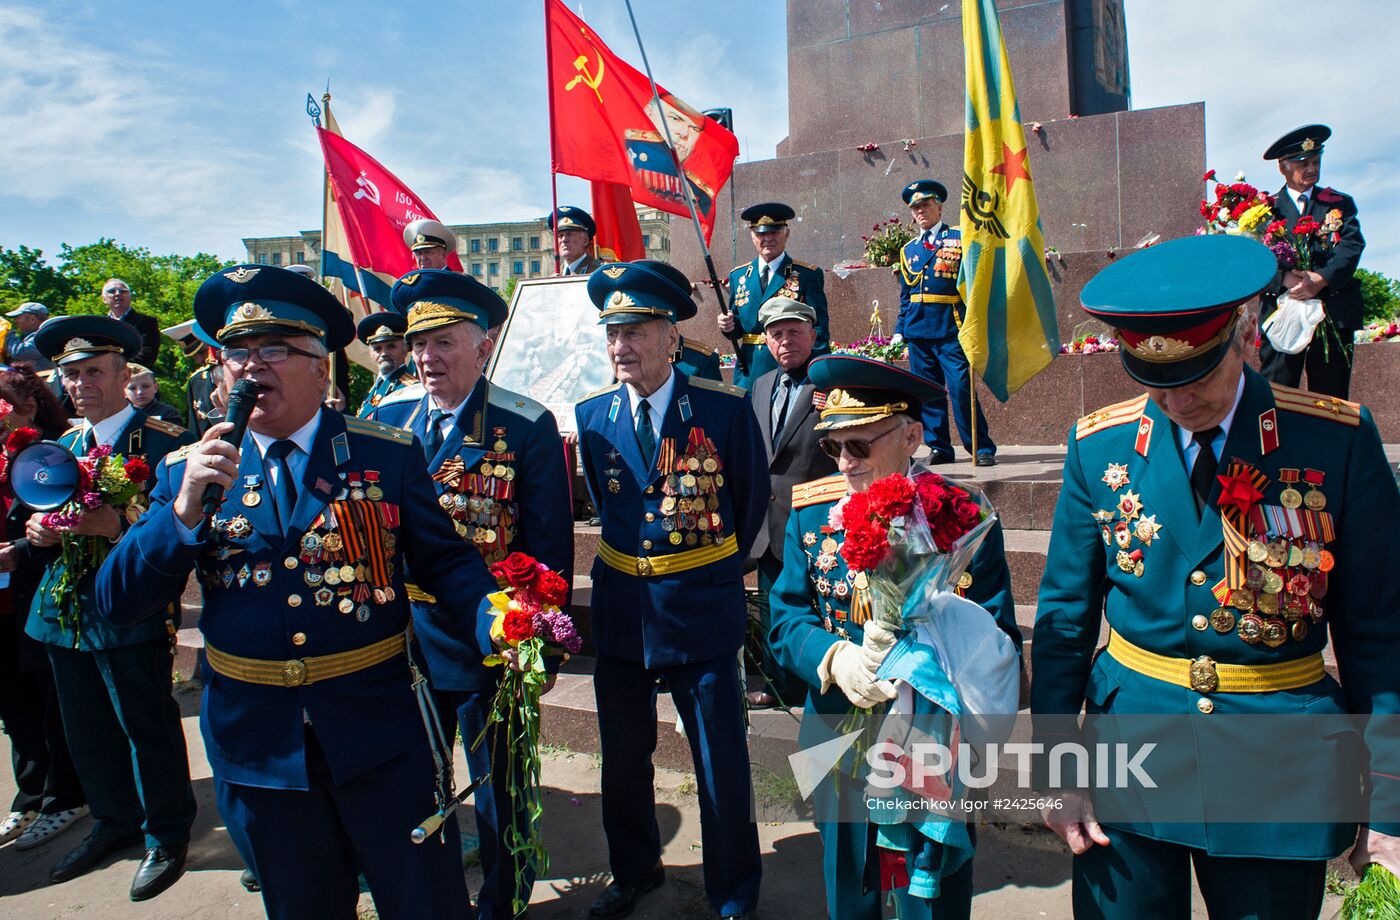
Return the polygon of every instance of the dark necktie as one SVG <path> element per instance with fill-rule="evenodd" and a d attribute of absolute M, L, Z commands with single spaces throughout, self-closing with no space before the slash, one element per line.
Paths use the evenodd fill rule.
<path fill-rule="evenodd" d="M 427 437 L 424 444 L 425 456 L 430 461 L 434 458 L 443 445 L 444 439 L 441 421 L 449 414 L 444 410 L 435 408 L 430 413 L 428 424 Z"/>
<path fill-rule="evenodd" d="M 1305 193 L 1300 195 L 1298 201 L 1298 208 L 1300 216 L 1306 215 L 1308 208 L 1308 195 Z"/>
<path fill-rule="evenodd" d="M 1190 481 L 1196 500 L 1198 514 L 1202 513 L 1206 506 L 1210 495 L 1216 483 L 1216 474 L 1218 463 L 1212 445 L 1215 439 L 1220 435 L 1222 430 L 1218 425 L 1208 430 L 1193 433 L 1193 440 L 1199 449 L 1190 474 Z"/>
<path fill-rule="evenodd" d="M 273 494 L 280 522 L 285 531 L 288 527 L 296 501 L 296 489 L 288 459 L 291 454 L 298 449 L 293 441 L 286 439 L 274 441 L 267 449 L 266 458 L 270 466 L 276 467 L 276 482 L 273 490 Z"/>
<path fill-rule="evenodd" d="M 91 452 L 97 445 L 95 433 L 95 429 L 90 427 L 85 434 L 82 441 L 82 455 L 85 456 Z"/>
<path fill-rule="evenodd" d="M 766 291 L 771 276 L 769 267 L 766 263 L 761 269 L 760 274 L 761 291 Z"/>
<path fill-rule="evenodd" d="M 644 398 L 639 401 L 637 414 L 636 435 L 643 457 L 649 465 L 654 455 L 656 446 L 655 435 L 652 426 L 650 415 L 650 406 L 648 400 Z"/>
<path fill-rule="evenodd" d="M 771 412 L 771 445 L 775 451 L 780 438 L 791 398 L 793 384 L 791 378 L 785 373 L 779 375 L 775 389 Z"/>

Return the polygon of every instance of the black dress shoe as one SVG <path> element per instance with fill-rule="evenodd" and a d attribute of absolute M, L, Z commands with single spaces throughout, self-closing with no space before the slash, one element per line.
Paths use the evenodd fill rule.
<path fill-rule="evenodd" d="M 979 467 L 988 467 L 995 466 L 997 463 L 995 456 L 991 454 L 979 454 L 975 460 L 975 465 Z"/>
<path fill-rule="evenodd" d="M 138 844 L 142 838 L 140 834 L 114 835 L 108 834 L 99 836 L 95 831 L 87 837 L 76 847 L 54 864 L 49 873 L 50 881 L 54 883 L 62 883 L 78 877 L 93 869 L 107 856 L 117 851 Z"/>
<path fill-rule="evenodd" d="M 665 881 L 664 868 L 659 864 L 639 882 L 629 885 L 624 885 L 614 881 L 595 901 L 589 913 L 589 920 L 615 920 L 628 916 L 633 912 L 640 897 L 659 888 Z"/>
<path fill-rule="evenodd" d="M 130 892 L 130 900 L 137 902 L 147 900 L 155 897 L 171 887 L 184 873 L 188 846 L 184 844 L 170 847 L 161 846 L 148 848 L 144 857 L 134 876 Z"/>
<path fill-rule="evenodd" d="M 256 875 L 251 869 L 245 868 L 240 877 L 240 882 L 247 891 L 256 893 L 261 891 L 261 886 Z"/>
<path fill-rule="evenodd" d="M 951 454 L 947 454 L 939 452 L 931 452 L 928 462 L 929 465 L 940 465 L 954 462 L 955 457 Z"/>

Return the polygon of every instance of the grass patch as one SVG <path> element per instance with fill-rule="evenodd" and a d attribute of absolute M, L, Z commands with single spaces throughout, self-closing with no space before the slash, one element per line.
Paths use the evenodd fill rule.
<path fill-rule="evenodd" d="M 790 774 L 779 774 L 759 765 L 754 765 L 751 771 L 755 801 L 759 807 L 793 806 L 801 801 L 801 794 L 795 777 Z"/>
<path fill-rule="evenodd" d="M 1327 894 L 1343 897 L 1354 887 L 1355 883 L 1351 881 L 1345 880 L 1334 870 L 1329 869 L 1326 874 L 1325 889 Z"/>

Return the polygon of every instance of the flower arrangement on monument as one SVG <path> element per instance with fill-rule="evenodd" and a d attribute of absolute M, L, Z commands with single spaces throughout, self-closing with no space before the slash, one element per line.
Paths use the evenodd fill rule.
<path fill-rule="evenodd" d="M 1204 233 L 1244 234 L 1261 238 L 1274 215 L 1275 200 L 1273 196 L 1256 188 L 1247 182 L 1243 173 L 1238 174 L 1234 182 L 1228 183 L 1216 181 L 1216 171 L 1211 169 L 1202 177 L 1205 182 L 1215 181 L 1214 197 L 1201 200 L 1200 213 L 1206 222 Z"/>
<path fill-rule="evenodd" d="M 1356 333 L 1354 339 L 1357 344 L 1377 343 L 1400 340 L 1400 317 L 1382 321 L 1368 323 Z"/>
<path fill-rule="evenodd" d="M 897 216 L 873 225 L 871 234 L 861 236 L 865 246 L 865 262 L 872 267 L 889 267 L 898 265 L 903 247 L 918 234 L 914 224 L 903 224 Z"/>
<path fill-rule="evenodd" d="M 542 813 L 540 743 L 540 700 L 549 679 L 544 663 L 546 656 L 578 653 L 582 643 L 570 616 L 560 608 L 567 603 L 570 587 L 566 579 L 525 553 L 515 552 L 489 567 L 501 590 L 488 596 L 496 612 L 491 629 L 492 638 L 513 652 L 520 669 L 507 668 L 493 699 L 485 727 L 472 746 L 479 745 L 492 724 L 499 724 L 506 736 L 492 756 L 505 752 L 507 775 L 512 776 L 510 796 L 523 806 L 510 820 L 504 839 L 512 854 L 525 856 L 517 871 L 543 874 L 549 865 L 540 823 Z M 508 660 L 503 653 L 486 657 L 483 662 L 486 666 L 505 666 Z M 512 905 L 513 915 L 522 913 L 527 905 L 521 901 Z M 528 890 L 529 885 L 516 885 L 516 891 Z"/>
<path fill-rule="evenodd" d="M 1121 350 L 1118 341 L 1114 338 L 1093 333 L 1086 333 L 1075 337 L 1072 341 L 1062 344 L 1059 354 L 1082 354 L 1115 353 Z"/>

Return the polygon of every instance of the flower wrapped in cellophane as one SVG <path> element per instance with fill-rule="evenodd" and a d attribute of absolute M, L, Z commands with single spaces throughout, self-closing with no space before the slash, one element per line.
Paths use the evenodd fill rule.
<path fill-rule="evenodd" d="M 492 702 L 485 729 L 472 745 L 479 745 L 493 724 L 505 735 L 491 746 L 491 758 L 506 757 L 506 775 L 510 777 L 510 794 L 517 806 L 508 818 L 504 840 L 516 867 L 515 901 L 512 905 L 512 915 L 522 914 L 528 905 L 519 896 L 529 890 L 528 880 L 547 872 L 548 860 L 541 829 L 540 699 L 550 678 L 545 666 L 546 656 L 578 653 L 582 643 L 570 616 L 561 608 L 568 602 L 570 587 L 566 579 L 525 553 L 514 552 L 489 568 L 502 590 L 488 596 L 497 612 L 490 633 L 503 652 L 483 659 L 486 666 L 506 666 L 508 650 L 516 660 L 517 668 L 507 668 Z"/>

